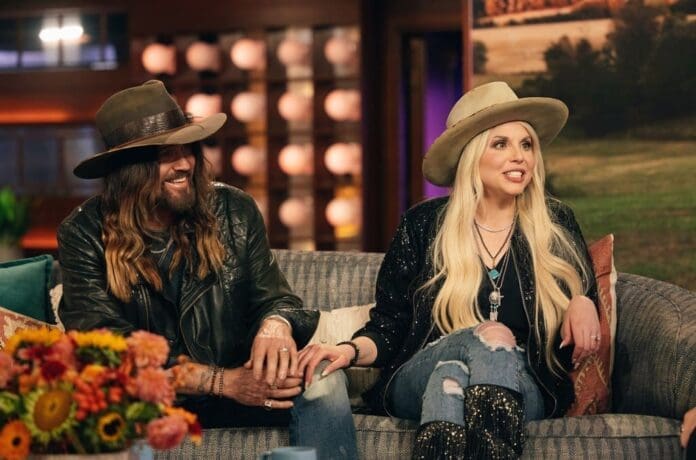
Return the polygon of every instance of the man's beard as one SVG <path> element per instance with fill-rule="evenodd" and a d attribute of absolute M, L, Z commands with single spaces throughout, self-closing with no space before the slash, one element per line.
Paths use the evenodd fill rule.
<path fill-rule="evenodd" d="M 158 204 L 161 208 L 169 210 L 178 215 L 185 215 L 190 214 L 196 202 L 196 196 L 192 180 L 189 176 L 189 187 L 184 191 L 173 192 L 167 188 L 165 182 L 162 183 L 160 195 L 158 199 Z"/>

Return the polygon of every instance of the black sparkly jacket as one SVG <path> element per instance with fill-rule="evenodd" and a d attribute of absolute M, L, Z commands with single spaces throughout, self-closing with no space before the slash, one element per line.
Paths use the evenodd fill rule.
<path fill-rule="evenodd" d="M 187 354 L 195 361 L 229 367 L 239 366 L 248 359 L 253 339 L 263 318 L 272 314 L 279 314 L 290 321 L 298 348 L 304 346 L 311 337 L 318 321 L 318 312 L 303 309 L 301 300 L 292 293 L 269 248 L 262 218 L 252 198 L 241 190 L 216 182 L 211 193 L 212 209 L 218 223 L 221 241 L 226 251 L 221 274 L 210 274 L 201 281 L 187 264 L 183 271 L 179 305 L 168 304 L 160 293 L 142 280 L 133 286 L 131 302 L 124 303 L 114 297 L 107 288 L 102 227 L 101 197 L 93 197 L 74 210 L 62 223 L 58 231 L 59 253 L 64 289 L 59 314 L 66 328 L 85 330 L 104 327 L 127 334 L 137 329 L 143 329 L 165 336 L 178 351 Z"/>
<path fill-rule="evenodd" d="M 354 336 L 366 336 L 373 340 L 377 346 L 378 354 L 373 366 L 382 368 L 380 378 L 374 387 L 363 396 L 375 411 L 386 413 L 384 396 L 389 382 L 396 371 L 418 351 L 441 334 L 432 321 L 432 308 L 437 290 L 425 293 L 415 291 L 433 275 L 432 264 L 428 254 L 439 227 L 440 219 L 449 200 L 445 197 L 427 201 L 417 205 L 405 213 L 387 252 L 379 272 L 376 290 L 376 306 L 371 311 L 370 320 L 363 329 L 356 332 Z M 529 322 L 529 331 L 527 355 L 535 379 L 544 397 L 546 417 L 562 416 L 575 399 L 572 384 L 566 372 L 563 377 L 557 377 L 549 369 L 544 358 L 545 336 L 543 321 L 535 316 L 534 308 L 535 292 L 532 265 L 527 243 L 520 231 L 516 230 L 512 237 L 512 257 L 518 269 L 523 307 Z M 569 232 L 575 243 L 585 255 L 588 273 L 592 273 L 592 267 L 586 245 L 571 209 L 555 200 L 549 200 L 552 218 Z M 558 349 L 561 339 L 557 331 L 553 349 L 566 371 L 571 368 L 572 346 Z M 589 287 L 585 294 L 597 304 L 597 291 L 593 275 L 586 283 Z M 542 339 L 542 344 L 536 340 L 536 329 Z"/>

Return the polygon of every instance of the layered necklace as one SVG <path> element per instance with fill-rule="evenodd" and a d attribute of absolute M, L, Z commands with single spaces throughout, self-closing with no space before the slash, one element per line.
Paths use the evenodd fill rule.
<path fill-rule="evenodd" d="M 496 322 L 498 318 L 498 311 L 500 307 L 503 296 L 501 290 L 509 263 L 510 251 L 507 251 L 502 261 L 500 271 L 496 267 L 496 261 L 501 252 L 508 244 L 512 235 L 516 219 L 516 215 L 510 225 L 501 229 L 490 229 L 475 222 L 474 226 L 480 242 L 486 253 L 491 258 L 493 267 L 489 270 L 481 257 L 481 260 L 486 270 L 487 277 L 493 289 L 489 295 L 489 304 L 490 308 L 489 319 Z M 508 232 L 500 248 L 493 254 L 484 241 L 479 228 L 492 233 L 498 233 L 508 228 Z"/>

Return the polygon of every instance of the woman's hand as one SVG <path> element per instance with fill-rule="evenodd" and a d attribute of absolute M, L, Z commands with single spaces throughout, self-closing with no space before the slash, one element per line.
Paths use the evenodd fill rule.
<path fill-rule="evenodd" d="M 688 442 L 691 435 L 696 427 L 696 406 L 685 413 L 681 428 L 680 439 L 680 443 L 683 448 L 686 448 Z"/>
<path fill-rule="evenodd" d="M 351 361 L 355 356 L 355 350 L 349 345 L 324 345 L 314 344 L 306 347 L 299 352 L 299 358 L 298 373 L 304 374 L 305 386 L 309 386 L 312 382 L 315 369 L 322 360 L 329 360 L 331 363 L 322 371 L 322 376 L 328 375 L 335 370 L 348 367 Z"/>
<path fill-rule="evenodd" d="M 590 299 L 585 296 L 574 296 L 571 300 L 567 309 L 561 329 L 561 335 L 563 339 L 560 346 L 562 348 L 573 343 L 575 346 L 572 357 L 572 361 L 575 369 L 579 366 L 579 363 L 593 353 L 598 351 L 601 339 L 601 334 L 597 312 L 595 305 Z"/>
<path fill-rule="evenodd" d="M 298 375 L 298 358 L 296 344 L 291 335 L 290 327 L 282 321 L 274 318 L 264 320 L 253 342 L 250 359 L 245 363 L 244 367 L 252 370 L 255 380 L 262 380 L 265 368 L 265 382 L 271 386 L 277 385 L 279 388 L 288 375 L 293 376 Z"/>

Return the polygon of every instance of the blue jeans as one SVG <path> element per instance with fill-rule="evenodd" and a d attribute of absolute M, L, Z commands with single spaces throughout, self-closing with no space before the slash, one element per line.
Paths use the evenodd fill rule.
<path fill-rule="evenodd" d="M 428 345 L 417 353 L 398 370 L 391 381 L 387 390 L 387 406 L 392 414 L 397 417 L 420 421 L 421 425 L 434 421 L 448 421 L 462 426 L 464 419 L 463 389 L 469 386 L 485 384 L 501 386 L 519 393 L 523 396 L 526 421 L 543 418 L 544 411 L 543 398 L 529 370 L 525 352 L 517 347 L 491 347 L 474 334 L 475 327 L 456 331 Z"/>
<path fill-rule="evenodd" d="M 321 371 L 328 365 L 329 361 L 324 361 L 316 368 L 312 384 L 301 394 L 294 399 L 294 405 L 291 411 L 291 421 L 289 426 L 290 440 L 291 445 L 316 447 L 318 459 L 351 459 L 358 459 L 355 430 L 347 388 L 347 379 L 344 372 L 340 370 L 336 371 L 325 377 L 320 376 Z"/>

